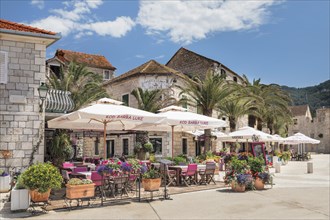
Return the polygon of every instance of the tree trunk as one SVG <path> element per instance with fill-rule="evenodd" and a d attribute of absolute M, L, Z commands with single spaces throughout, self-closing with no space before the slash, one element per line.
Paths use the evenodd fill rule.
<path fill-rule="evenodd" d="M 257 120 L 257 130 L 263 131 L 262 130 L 262 121 L 259 117 Z"/>
<path fill-rule="evenodd" d="M 204 147 L 204 152 L 202 153 L 207 154 L 205 153 L 211 149 L 211 129 L 205 129 L 204 131 L 205 139 L 205 143 L 204 141 L 205 146 Z"/>
<path fill-rule="evenodd" d="M 236 130 L 236 122 L 235 118 L 231 117 L 229 117 L 230 131 L 232 132 Z"/>
<path fill-rule="evenodd" d="M 205 146 L 204 147 L 204 154 L 211 149 L 211 129 L 205 129 L 204 132 L 205 138 L 204 142 Z M 204 109 L 203 112 L 203 114 L 207 116 L 212 117 L 212 109 Z"/>

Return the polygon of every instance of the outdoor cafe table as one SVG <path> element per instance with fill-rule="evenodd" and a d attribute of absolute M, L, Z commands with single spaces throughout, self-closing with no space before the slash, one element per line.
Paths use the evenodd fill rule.
<path fill-rule="evenodd" d="M 168 169 L 171 170 L 175 170 L 176 172 L 176 182 L 177 186 L 180 185 L 181 185 L 181 178 L 180 178 L 182 171 L 186 171 L 188 167 L 188 165 L 177 165 L 173 166 L 168 166 Z M 197 171 L 205 170 L 206 169 L 206 165 L 198 165 L 197 167 Z M 196 172 L 195 177 L 197 181 L 197 178 L 198 172 Z"/>

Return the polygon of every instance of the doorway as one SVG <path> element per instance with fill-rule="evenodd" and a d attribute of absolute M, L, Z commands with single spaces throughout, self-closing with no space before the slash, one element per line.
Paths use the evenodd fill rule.
<path fill-rule="evenodd" d="M 106 141 L 107 149 L 107 158 L 112 158 L 114 156 L 115 152 L 115 144 L 114 140 L 108 140 Z"/>

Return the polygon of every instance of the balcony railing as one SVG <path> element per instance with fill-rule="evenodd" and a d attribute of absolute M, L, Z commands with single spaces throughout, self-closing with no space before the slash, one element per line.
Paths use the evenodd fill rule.
<path fill-rule="evenodd" d="M 74 103 L 71 97 L 71 93 L 69 91 L 65 91 L 59 90 L 50 89 L 48 92 L 48 95 L 46 99 L 45 110 L 47 112 L 62 113 L 66 113 L 71 112 L 74 108 Z"/>

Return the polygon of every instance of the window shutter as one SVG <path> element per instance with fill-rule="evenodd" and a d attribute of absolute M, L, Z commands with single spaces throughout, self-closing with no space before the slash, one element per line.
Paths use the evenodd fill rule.
<path fill-rule="evenodd" d="M 8 78 L 8 53 L 3 51 L 0 51 L 0 83 L 3 84 L 7 84 Z"/>

